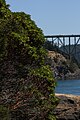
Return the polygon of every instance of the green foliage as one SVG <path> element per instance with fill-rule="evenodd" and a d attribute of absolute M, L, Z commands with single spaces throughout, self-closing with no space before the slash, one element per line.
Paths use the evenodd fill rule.
<path fill-rule="evenodd" d="M 2 105 L 0 105 L 0 119 L 3 120 L 10 120 L 10 116 L 8 108 Z"/>
<path fill-rule="evenodd" d="M 45 48 L 49 50 L 53 50 L 53 44 L 52 46 L 51 41 L 46 40 L 45 44 L 44 45 Z"/>
<path fill-rule="evenodd" d="M 32 21 L 30 15 L 26 14 L 23 12 L 19 12 L 13 13 L 9 10 L 7 5 L 6 5 L 5 1 L 1 0 L 0 1 L 0 5 L 1 3 L 0 10 L 0 62 L 5 62 L 6 60 L 10 61 L 14 61 L 16 64 L 16 60 L 18 64 L 15 66 L 17 66 L 17 70 L 19 75 L 17 76 L 18 78 L 20 74 L 21 75 L 20 78 L 24 76 L 35 76 L 31 79 L 30 79 L 33 83 L 33 87 L 31 87 L 31 91 L 29 91 L 34 97 L 35 95 L 31 93 L 36 93 L 37 98 L 37 100 L 39 96 L 39 100 L 41 96 L 43 96 L 44 91 L 42 91 L 40 84 L 44 85 L 45 92 L 46 90 L 44 97 L 45 95 L 47 96 L 45 100 L 42 100 L 42 106 L 43 110 L 48 111 L 50 117 L 49 118 L 53 120 L 53 117 L 51 117 L 52 112 L 56 105 L 56 101 L 57 101 L 54 93 L 55 83 L 50 67 L 47 65 L 45 59 L 47 54 L 45 48 L 44 50 L 43 44 L 45 43 L 45 39 L 42 31 L 40 28 L 39 29 L 33 20 Z M 41 110 L 41 105 L 39 101 L 39 110 Z M 36 88 L 34 87 L 36 82 Z M 45 118 L 47 117 L 45 116 L 44 116 Z M 31 82 L 30 85 L 32 84 Z M 48 96 L 47 94 L 48 91 Z M 21 73 L 22 71 L 22 75 Z"/>
<path fill-rule="evenodd" d="M 52 51 L 59 51 L 59 49 L 57 45 L 56 44 L 55 42 L 53 45 L 53 42 L 48 40 L 46 40 L 44 45 L 45 49 Z"/>
<path fill-rule="evenodd" d="M 30 74 L 34 74 L 35 76 L 35 74 L 41 77 L 51 80 L 53 80 L 53 76 L 49 66 L 47 65 L 43 66 L 45 65 L 41 66 L 40 68 L 37 68 L 33 70 L 31 70 L 32 73 Z"/>
<path fill-rule="evenodd" d="M 2 18 L 6 19 L 11 16 L 11 11 L 8 9 L 9 5 L 6 5 L 6 4 L 5 0 L 0 0 L 0 20 Z"/>
<path fill-rule="evenodd" d="M 69 68 L 70 72 L 74 73 L 77 69 L 79 69 L 77 64 L 72 60 L 70 60 L 69 62 L 68 60 Z"/>
<path fill-rule="evenodd" d="M 0 7 L 5 6 L 6 6 L 6 4 L 5 0 L 0 0 Z"/>
<path fill-rule="evenodd" d="M 56 119 L 53 115 L 49 115 L 48 119 L 51 120 L 56 120 Z"/>
<path fill-rule="evenodd" d="M 45 55 L 45 51 L 43 47 L 42 46 L 45 41 L 44 36 L 41 29 L 36 26 L 35 22 L 31 20 L 30 15 L 26 15 L 26 14 L 22 12 L 21 13 L 17 13 L 1 12 L 3 13 L 7 13 L 2 15 L 4 16 L 0 19 L 1 24 L 0 25 L 0 31 L 1 35 L 0 33 L 1 40 L 0 38 L 1 44 L 1 55 L 2 57 L 7 55 L 9 58 L 9 56 L 13 58 L 13 53 L 15 57 L 17 55 L 18 60 L 19 59 L 21 58 L 21 61 L 20 62 L 24 60 L 24 62 L 30 62 L 30 64 L 34 62 L 37 64 L 41 64 L 41 60 L 43 64 L 43 59 Z M 4 18 L 5 14 L 7 17 L 7 19 Z M 25 58 L 28 58 L 28 61 L 26 61 L 27 59 Z M 4 7 L 4 11 L 6 11 L 5 9 Z M 4 43 L 4 47 L 3 45 Z M 5 54 L 4 52 L 5 50 Z M 15 54 L 16 52 L 16 55 Z"/>

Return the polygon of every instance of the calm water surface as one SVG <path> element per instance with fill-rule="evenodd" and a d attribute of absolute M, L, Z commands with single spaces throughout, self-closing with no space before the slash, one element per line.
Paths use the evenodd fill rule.
<path fill-rule="evenodd" d="M 57 86 L 55 90 L 56 93 L 71 94 L 76 95 L 80 95 L 80 80 L 58 80 L 57 82 Z"/>

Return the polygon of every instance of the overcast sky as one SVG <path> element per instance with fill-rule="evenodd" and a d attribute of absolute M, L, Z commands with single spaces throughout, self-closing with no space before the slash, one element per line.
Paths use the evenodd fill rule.
<path fill-rule="evenodd" d="M 80 34 L 80 0 L 6 0 L 6 3 L 9 4 L 10 4 L 10 8 L 11 10 L 16 12 L 18 11 L 22 11 L 26 13 L 26 14 L 30 14 L 32 19 L 34 20 L 38 27 L 39 27 L 44 31 L 42 32 L 46 35 L 68 34 Z"/>

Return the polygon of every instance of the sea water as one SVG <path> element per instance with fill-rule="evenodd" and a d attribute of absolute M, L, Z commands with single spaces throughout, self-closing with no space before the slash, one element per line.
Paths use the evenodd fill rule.
<path fill-rule="evenodd" d="M 57 93 L 67 94 L 80 95 L 80 80 L 59 80 L 58 79 L 57 84 L 55 91 Z"/>

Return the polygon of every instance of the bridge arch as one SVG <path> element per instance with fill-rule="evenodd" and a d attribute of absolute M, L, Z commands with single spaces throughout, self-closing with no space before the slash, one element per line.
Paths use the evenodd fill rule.
<path fill-rule="evenodd" d="M 80 45 L 78 48 L 78 46 L 80 43 L 80 35 L 47 35 L 46 34 L 45 39 L 52 42 L 51 43 L 54 47 L 55 43 L 58 47 L 59 49 L 60 47 L 60 51 L 61 50 L 69 55 L 69 59 L 71 55 L 77 55 L 77 57 L 79 53 L 80 55 L 79 50 L 80 52 Z M 77 53 L 77 49 L 79 49 L 78 51 Z"/>

